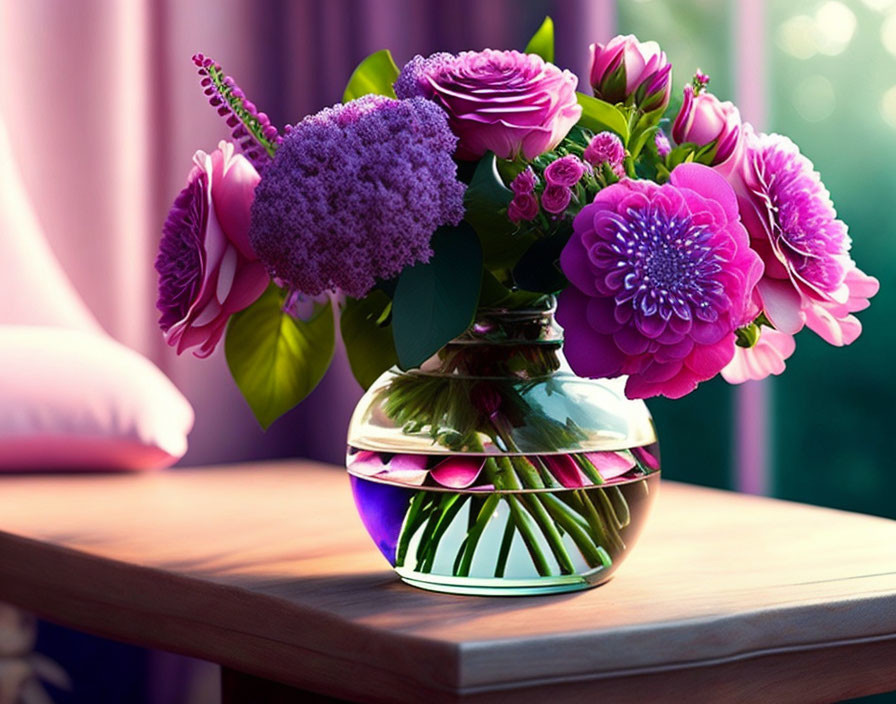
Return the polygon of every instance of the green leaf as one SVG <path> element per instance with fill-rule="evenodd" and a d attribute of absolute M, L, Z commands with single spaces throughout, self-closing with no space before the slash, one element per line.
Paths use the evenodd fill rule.
<path fill-rule="evenodd" d="M 283 291 L 272 284 L 260 298 L 249 307 L 233 316 L 229 323 L 225 344 L 225 353 L 232 376 L 261 426 L 265 429 L 275 420 L 302 401 L 317 385 L 329 366 L 334 350 L 334 324 L 331 306 L 329 302 L 307 323 L 282 312 Z"/>
<path fill-rule="evenodd" d="M 488 270 L 484 268 L 478 308 L 506 308 L 510 309 L 521 308 L 533 308 L 545 299 L 545 295 L 528 291 L 511 290 L 503 284 Z"/>
<path fill-rule="evenodd" d="M 547 16 L 542 24 L 530 40 L 525 49 L 525 53 L 536 54 L 543 58 L 545 61 L 553 63 L 554 59 L 554 25 L 550 16 Z"/>
<path fill-rule="evenodd" d="M 394 340 L 400 367 L 406 369 L 417 367 L 452 339 L 462 333 L 472 323 L 480 293 L 482 253 L 476 234 L 467 223 L 462 222 L 458 227 L 442 227 L 433 235 L 431 243 L 434 253 L 429 262 L 417 264 L 404 270 L 399 278 L 393 302 L 392 320 Z"/>
<path fill-rule="evenodd" d="M 500 269 L 512 266 L 521 253 L 528 248 L 534 240 L 533 236 L 517 234 L 517 226 L 507 218 L 506 209 L 513 196 L 512 191 L 505 186 L 498 171 L 496 156 L 492 153 L 488 153 L 478 163 L 464 197 L 465 211 L 465 218 L 472 226 L 479 238 L 485 266 L 491 269 Z"/>
<path fill-rule="evenodd" d="M 572 232 L 571 228 L 549 237 L 536 241 L 522 256 L 513 271 L 513 276 L 516 286 L 524 290 L 549 294 L 558 292 L 566 286 L 568 282 L 559 265 L 560 254 L 568 241 Z"/>
<path fill-rule="evenodd" d="M 591 96 L 577 92 L 578 103 L 584 109 L 578 124 L 595 132 L 610 130 L 617 133 L 622 139 L 623 143 L 627 144 L 629 137 L 628 121 L 624 113 L 613 105 Z"/>
<path fill-rule="evenodd" d="M 340 323 L 341 333 L 352 372 L 358 382 L 365 390 L 384 372 L 398 362 L 393 339 L 393 331 L 391 322 L 387 322 L 391 305 L 389 297 L 381 291 L 375 289 L 363 299 L 347 298 L 341 314 Z"/>
<path fill-rule="evenodd" d="M 343 103 L 371 93 L 392 98 L 396 97 L 393 84 L 398 77 L 399 71 L 389 51 L 381 50 L 370 55 L 361 62 L 351 76 L 343 95 Z"/>

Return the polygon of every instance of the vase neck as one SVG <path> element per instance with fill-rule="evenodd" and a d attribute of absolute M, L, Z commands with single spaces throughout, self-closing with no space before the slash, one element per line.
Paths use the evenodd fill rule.
<path fill-rule="evenodd" d="M 529 378 L 542 377 L 555 371 L 562 365 L 561 348 L 563 339 L 562 330 L 554 319 L 555 301 L 552 297 L 542 307 L 519 309 L 482 308 L 477 311 L 473 324 L 420 367 L 422 372 L 433 374 L 450 374 L 477 377 L 506 377 Z"/>

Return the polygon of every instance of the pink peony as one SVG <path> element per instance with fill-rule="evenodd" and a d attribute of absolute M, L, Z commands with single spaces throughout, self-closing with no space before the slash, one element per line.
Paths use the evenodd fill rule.
<path fill-rule="evenodd" d="M 641 42 L 633 35 L 615 36 L 606 45 L 594 44 L 590 45 L 591 57 L 590 82 L 596 97 L 610 103 L 621 103 L 634 104 L 645 112 L 663 110 L 668 105 L 671 92 L 671 65 L 657 43 L 652 41 Z"/>
<path fill-rule="evenodd" d="M 751 293 L 762 272 L 761 260 L 749 247 L 748 236 L 738 217 L 736 197 L 730 185 L 711 168 L 697 164 L 683 164 L 674 169 L 668 183 L 660 186 L 652 182 L 626 179 L 604 189 L 575 217 L 573 234 L 560 256 L 560 265 L 571 284 L 558 298 L 557 320 L 565 329 L 565 352 L 571 366 L 578 374 L 593 377 L 615 377 L 627 374 L 626 394 L 636 399 L 662 394 L 675 399 L 694 390 L 699 382 L 715 376 L 735 356 L 735 329 L 749 320 Z"/>
<path fill-rule="evenodd" d="M 795 349 L 795 341 L 793 336 L 768 327 L 763 327 L 759 339 L 754 346 L 747 348 L 735 346 L 734 358 L 725 366 L 721 373 L 726 381 L 733 384 L 742 383 L 749 380 L 760 380 L 768 376 L 781 374 L 785 368 L 785 360 L 791 356 Z"/>
<path fill-rule="evenodd" d="M 693 143 L 699 146 L 715 144 L 715 152 L 711 163 L 721 173 L 727 177 L 739 164 L 742 153 L 742 124 L 738 109 L 730 102 L 721 102 L 713 95 L 703 90 L 697 93 L 692 85 L 687 85 L 684 90 L 684 100 L 673 124 L 672 133 L 673 138 L 678 144 Z"/>
<path fill-rule="evenodd" d="M 426 59 L 417 57 L 407 64 L 394 85 L 399 99 L 421 95 L 435 101 L 447 112 L 451 128 L 460 139 L 455 157 L 462 160 L 477 160 L 490 150 L 503 159 L 512 159 L 522 155 L 527 161 L 554 148 L 577 122 L 582 112 L 576 97 L 577 78 L 567 70 L 562 70 L 533 54 L 488 49 L 480 52 L 463 52 L 456 56 L 438 54 Z"/>
<path fill-rule="evenodd" d="M 765 274 L 756 289 L 756 303 L 777 330 L 792 335 L 806 325 L 829 343 L 838 346 L 852 343 L 861 333 L 861 324 L 852 313 L 866 308 L 879 287 L 878 280 L 859 271 L 849 254 L 851 242 L 845 224 L 837 218 L 829 194 L 811 163 L 788 138 L 774 134 L 757 134 L 749 127 L 745 131 L 744 157 L 730 178 L 737 192 L 741 216 L 751 238 L 751 245 L 765 262 Z"/>
<path fill-rule="evenodd" d="M 155 268 L 159 274 L 159 295 L 157 306 L 162 314 L 159 322 L 168 344 L 175 347 L 179 354 L 193 346 L 196 357 L 206 357 L 213 352 L 223 333 L 230 316 L 252 304 L 266 289 L 269 279 L 264 267 L 257 259 L 249 243 L 249 211 L 260 176 L 243 155 L 235 155 L 233 144 L 222 141 L 212 155 L 198 150 L 193 157 L 195 166 L 189 175 L 187 185 L 177 197 L 165 223 Z"/>

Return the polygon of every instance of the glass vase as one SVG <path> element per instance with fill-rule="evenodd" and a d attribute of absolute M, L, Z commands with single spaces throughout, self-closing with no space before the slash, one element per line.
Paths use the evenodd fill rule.
<path fill-rule="evenodd" d="M 659 488 L 659 452 L 654 425 L 644 402 L 624 397 L 624 380 L 595 380 L 576 377 L 562 355 L 562 331 L 554 321 L 552 300 L 540 308 L 521 310 L 479 310 L 475 323 L 418 369 L 410 371 L 388 370 L 369 388 L 356 407 L 348 433 L 347 467 L 359 515 L 376 545 L 405 582 L 424 589 L 461 594 L 518 595 L 565 592 L 589 588 L 608 580 L 635 544 Z"/>

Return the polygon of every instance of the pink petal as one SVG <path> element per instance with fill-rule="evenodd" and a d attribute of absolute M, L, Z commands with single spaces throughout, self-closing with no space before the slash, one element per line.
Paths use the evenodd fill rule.
<path fill-rule="evenodd" d="M 443 486 L 451 488 L 462 489 L 470 487 L 478 477 L 484 465 L 486 457 L 454 456 L 442 461 L 431 470 L 430 474 L 434 481 Z"/>
<path fill-rule="evenodd" d="M 757 290 L 761 300 L 763 309 L 770 322 L 781 332 L 793 335 L 803 327 L 804 321 L 801 311 L 801 297 L 790 281 L 763 278 L 757 285 Z"/>
<path fill-rule="evenodd" d="M 631 454 L 620 452 L 593 452 L 584 454 L 605 480 L 609 480 L 625 474 L 635 466 L 635 462 Z"/>
<path fill-rule="evenodd" d="M 373 476 L 381 472 L 384 466 L 380 454 L 376 452 L 362 450 L 356 453 L 351 459 L 348 466 L 354 473 L 364 476 Z"/>
<path fill-rule="evenodd" d="M 636 447 L 631 451 L 636 455 L 640 461 L 650 469 L 659 469 L 660 465 L 659 459 L 654 455 L 645 447 Z"/>
<path fill-rule="evenodd" d="M 593 484 L 581 471 L 573 458 L 568 455 L 542 455 L 540 458 L 557 481 L 563 486 L 567 488 L 579 488 L 584 486 L 588 486 Z"/>
<path fill-rule="evenodd" d="M 416 470 L 420 470 L 424 469 L 428 463 L 428 457 L 424 455 L 397 454 L 389 461 L 388 466 L 390 471 Z"/>
<path fill-rule="evenodd" d="M 393 482 L 418 486 L 422 485 L 427 477 L 428 473 L 425 469 L 414 469 L 410 468 L 406 469 L 393 469 L 388 467 L 383 471 L 379 472 L 376 477 Z"/>

